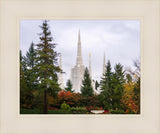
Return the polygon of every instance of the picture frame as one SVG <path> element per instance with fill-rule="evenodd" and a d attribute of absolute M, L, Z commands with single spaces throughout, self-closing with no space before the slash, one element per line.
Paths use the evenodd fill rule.
<path fill-rule="evenodd" d="M 28 134 L 41 133 L 57 133 L 61 134 L 72 133 L 82 134 L 87 133 L 115 133 L 138 133 L 136 134 L 145 133 L 160 134 L 160 103 L 160 70 L 159 72 L 160 64 L 160 33 L 159 29 L 160 19 L 160 0 L 111 0 L 74 0 L 76 1 L 70 0 L 33 0 L 35 1 L 27 0 L 19 1 L 13 0 L 0 0 L 0 15 L 1 19 L 0 24 L 0 77 L 0 92 L 1 96 L 0 107 L 0 134 L 17 134 L 24 133 Z M 141 115 L 19 115 L 19 62 L 20 34 L 19 23 L 21 19 L 70 19 L 74 19 L 78 20 L 85 19 L 121 19 L 125 20 L 131 19 L 135 20 L 136 19 L 141 21 L 141 98 Z"/>

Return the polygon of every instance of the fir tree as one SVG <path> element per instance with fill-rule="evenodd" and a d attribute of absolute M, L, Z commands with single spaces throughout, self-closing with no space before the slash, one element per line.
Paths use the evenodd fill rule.
<path fill-rule="evenodd" d="M 60 89 L 59 87 L 57 73 L 60 72 L 61 72 L 61 70 L 58 65 L 57 63 L 57 59 L 59 55 L 55 50 L 56 45 L 57 44 L 53 43 L 53 38 L 51 37 L 51 33 L 49 29 L 48 22 L 46 19 L 40 27 L 42 29 L 42 33 L 38 34 L 40 35 L 40 43 L 35 46 L 37 46 L 36 51 L 36 58 L 35 62 L 36 62 L 35 68 L 37 71 L 38 81 L 39 79 L 40 90 L 43 94 L 44 98 L 43 96 L 44 101 L 43 108 L 43 113 L 46 114 L 47 112 L 47 106 L 48 108 L 47 99 L 47 94 L 49 93 L 53 95 L 57 94 Z"/>
<path fill-rule="evenodd" d="M 24 59 L 22 55 L 22 53 L 20 50 L 20 106 L 21 108 L 25 106 L 25 107 L 30 108 L 31 108 L 33 100 L 33 95 L 31 91 L 28 87 L 27 85 L 27 81 L 25 75 L 25 74 L 24 70 L 25 72 Z"/>
<path fill-rule="evenodd" d="M 72 89 L 72 84 L 70 80 L 68 80 L 66 84 L 67 87 L 64 89 L 67 91 L 73 92 Z"/>
<path fill-rule="evenodd" d="M 102 79 L 100 83 L 101 88 L 100 88 L 102 91 L 111 89 L 112 78 L 113 74 L 111 70 L 112 70 L 111 65 L 109 59 L 106 66 L 106 70 L 104 74 L 103 75 Z"/>
<path fill-rule="evenodd" d="M 116 108 L 120 109 L 121 107 L 121 102 L 120 104 L 121 100 L 120 102 L 122 96 L 123 90 L 124 89 L 123 85 L 125 82 L 125 78 L 124 80 L 125 74 L 124 76 L 125 71 L 123 70 L 123 66 L 119 63 L 120 64 L 116 64 L 114 69 L 115 71 L 113 75 L 113 79 L 112 83 L 113 89 L 112 98 L 111 96 L 112 100 L 112 105 L 114 109 L 118 109 Z"/>
<path fill-rule="evenodd" d="M 123 89 L 123 85 L 125 81 L 124 76 L 125 78 L 125 73 L 124 75 L 125 71 L 123 70 L 123 66 L 119 63 L 118 65 L 117 63 L 114 69 L 115 70 L 114 77 L 116 81 L 116 84 L 114 84 L 120 87 L 118 88 L 122 90 Z"/>
<path fill-rule="evenodd" d="M 35 65 L 35 57 L 36 55 L 34 47 L 34 43 L 32 42 L 29 49 L 26 54 L 25 60 L 28 67 L 32 69 Z"/>
<path fill-rule="evenodd" d="M 28 51 L 27 52 L 25 57 L 24 58 L 27 68 L 27 70 L 26 74 L 28 87 L 32 90 L 36 89 L 38 85 L 38 82 L 36 76 L 36 71 L 34 67 L 35 67 L 35 59 L 36 55 L 34 47 L 34 43 L 32 42 Z"/>
<path fill-rule="evenodd" d="M 85 70 L 84 77 L 82 81 L 81 92 L 82 95 L 86 97 L 91 96 L 93 96 L 93 89 L 91 83 L 91 79 L 90 78 L 88 69 L 86 68 Z"/>
<path fill-rule="evenodd" d="M 25 57 L 22 55 L 22 51 L 20 49 L 20 60 L 21 68 L 24 74 L 24 77 L 26 77 L 27 71 L 27 66 L 25 61 Z"/>
<path fill-rule="evenodd" d="M 23 59 L 22 55 L 22 51 L 20 49 L 20 64 L 21 64 Z"/>
<path fill-rule="evenodd" d="M 126 81 L 127 83 L 132 82 L 132 77 L 128 72 L 126 75 Z"/>
<path fill-rule="evenodd" d="M 97 90 L 99 86 L 99 84 L 97 80 L 96 79 L 95 86 L 96 91 Z"/>
<path fill-rule="evenodd" d="M 100 95 L 102 102 L 100 103 L 102 103 L 104 108 L 107 110 L 111 109 L 112 107 L 112 100 L 113 86 L 112 87 L 113 72 L 110 70 L 112 70 L 111 65 L 109 59 L 106 66 L 105 73 L 103 75 L 102 79 L 100 83 L 100 88 L 102 91 Z"/>

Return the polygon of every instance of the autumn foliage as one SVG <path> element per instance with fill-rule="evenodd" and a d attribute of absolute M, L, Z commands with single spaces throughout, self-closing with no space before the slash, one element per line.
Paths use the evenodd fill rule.
<path fill-rule="evenodd" d="M 139 110 L 137 105 L 135 104 L 137 103 L 135 99 L 134 99 L 136 95 L 135 95 L 134 91 L 134 87 L 135 83 L 131 82 L 127 82 L 129 83 L 124 84 L 124 88 L 123 95 L 121 99 L 122 106 L 124 107 L 125 111 L 125 113 L 138 113 Z"/>
<path fill-rule="evenodd" d="M 58 96 L 59 97 L 54 98 L 53 96 L 49 96 L 47 97 L 48 101 L 49 107 L 53 107 L 60 108 L 60 105 L 64 102 L 71 107 L 86 107 L 87 110 L 92 109 L 103 109 L 101 106 L 100 108 L 98 104 L 98 100 L 97 96 L 91 96 L 87 97 L 80 95 L 82 94 L 77 93 L 73 93 L 69 91 L 61 90 L 63 91 L 59 91 Z"/>

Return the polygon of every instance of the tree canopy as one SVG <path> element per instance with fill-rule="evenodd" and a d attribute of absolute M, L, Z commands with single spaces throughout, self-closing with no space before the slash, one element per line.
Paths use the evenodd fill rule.
<path fill-rule="evenodd" d="M 86 68 L 84 74 L 83 81 L 82 79 L 81 93 L 82 95 L 87 97 L 88 96 L 93 96 L 93 90 L 90 77 L 89 73 L 88 68 Z"/>

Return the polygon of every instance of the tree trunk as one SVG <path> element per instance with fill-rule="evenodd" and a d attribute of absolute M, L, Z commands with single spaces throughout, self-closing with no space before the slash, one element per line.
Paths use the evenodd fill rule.
<path fill-rule="evenodd" d="M 43 113 L 46 114 L 47 114 L 48 111 L 47 106 L 47 92 L 48 91 L 44 90 L 44 104 Z"/>

